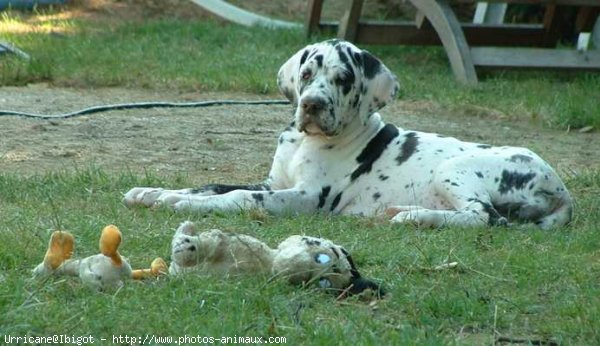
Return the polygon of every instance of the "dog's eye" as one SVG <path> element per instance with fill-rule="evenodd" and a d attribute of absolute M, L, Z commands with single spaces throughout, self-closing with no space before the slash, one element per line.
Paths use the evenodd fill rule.
<path fill-rule="evenodd" d="M 309 80 L 312 76 L 312 73 L 309 71 L 304 71 L 301 75 L 301 79 L 305 81 Z"/>

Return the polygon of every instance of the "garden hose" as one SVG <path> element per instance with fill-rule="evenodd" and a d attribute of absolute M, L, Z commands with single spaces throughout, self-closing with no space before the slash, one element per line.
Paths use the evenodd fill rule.
<path fill-rule="evenodd" d="M 0 116 L 16 116 L 41 119 L 63 119 L 103 112 L 109 111 L 133 109 L 166 108 L 184 108 L 205 107 L 225 105 L 280 105 L 289 104 L 289 100 L 209 100 L 211 101 L 189 102 L 150 102 L 128 103 L 96 106 L 85 108 L 77 111 L 66 113 L 52 115 L 23 112 L 7 110 L 0 110 Z"/>

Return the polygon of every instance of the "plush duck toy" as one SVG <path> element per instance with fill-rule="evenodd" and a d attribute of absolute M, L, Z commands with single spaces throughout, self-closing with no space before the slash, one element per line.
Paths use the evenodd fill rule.
<path fill-rule="evenodd" d="M 352 260 L 351 255 L 342 247 L 326 239 L 296 235 L 286 238 L 275 250 L 257 239 L 246 235 L 223 232 L 215 229 L 199 233 L 192 222 L 186 221 L 179 226 L 172 241 L 171 264 L 169 268 L 169 274 L 184 274 L 192 272 L 205 272 L 220 275 L 234 275 L 265 274 L 283 278 L 289 283 L 307 286 L 314 285 L 341 295 L 358 294 L 368 289 L 379 297 L 385 294 L 380 285 L 361 276 Z"/>
<path fill-rule="evenodd" d="M 74 238 L 71 233 L 62 231 L 55 231 L 50 238 L 48 249 L 42 263 L 33 270 L 34 277 L 41 278 L 51 275 L 79 276 L 83 283 L 97 290 L 108 290 L 117 288 L 122 286 L 125 280 L 132 279 L 140 279 L 157 276 L 167 271 L 167 265 L 162 259 L 158 258 L 153 261 L 150 269 L 132 270 L 130 264 L 119 254 L 118 249 L 122 239 L 121 231 L 113 224 L 105 227 L 102 231 L 99 243 L 100 253 L 80 260 L 71 259 L 74 246 Z"/>

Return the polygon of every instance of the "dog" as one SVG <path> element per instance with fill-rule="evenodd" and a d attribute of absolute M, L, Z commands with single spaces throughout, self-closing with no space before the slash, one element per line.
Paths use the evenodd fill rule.
<path fill-rule="evenodd" d="M 263 183 L 252 185 L 207 185 L 197 188 L 170 190 L 162 188 L 136 187 L 125 193 L 124 202 L 127 206 L 147 206 L 165 205 L 178 211 L 189 210 L 205 213 L 216 211 L 233 211 L 262 208 L 274 214 L 297 213 L 313 213 L 350 214 L 367 216 L 386 215 L 394 222 L 418 224 L 425 227 L 505 225 L 513 221 L 533 223 L 544 229 L 565 225 L 572 219 L 573 204 L 568 190 L 552 167 L 533 152 L 525 148 L 505 146 L 500 147 L 466 142 L 436 134 L 406 130 L 383 122 L 377 111 L 395 98 L 399 90 L 397 78 L 383 63 L 370 53 L 342 40 L 330 40 L 307 46 L 296 53 L 280 68 L 277 80 L 279 89 L 295 107 L 294 121 L 281 133 L 268 179 Z"/>

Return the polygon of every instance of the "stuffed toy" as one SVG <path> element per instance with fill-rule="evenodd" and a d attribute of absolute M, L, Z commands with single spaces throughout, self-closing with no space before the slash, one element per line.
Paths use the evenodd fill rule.
<path fill-rule="evenodd" d="M 70 232 L 56 231 L 52 234 L 44 260 L 33 271 L 34 277 L 43 278 L 54 275 L 78 276 L 83 283 L 94 289 L 103 291 L 121 287 L 126 280 L 133 279 L 137 280 L 157 276 L 167 271 L 167 265 L 162 259 L 158 258 L 153 261 L 150 269 L 132 270 L 127 260 L 119 254 L 118 250 L 122 237 L 121 233 L 115 225 L 108 225 L 102 231 L 99 244 L 100 253 L 80 260 L 71 259 L 74 246 L 74 237 Z"/>
<path fill-rule="evenodd" d="M 265 274 L 284 278 L 290 283 L 308 286 L 313 284 L 342 296 L 358 294 L 368 289 L 380 298 L 385 293 L 380 285 L 361 276 L 353 262 L 349 253 L 342 247 L 326 239 L 296 235 L 290 236 L 273 249 L 257 239 L 246 235 L 224 232 L 214 229 L 199 233 L 192 222 L 186 221 L 179 226 L 172 241 L 171 263 L 169 269 L 170 274 L 183 274 L 197 271 L 224 275 Z"/>
<path fill-rule="evenodd" d="M 247 235 L 224 232 L 214 229 L 200 233 L 192 222 L 186 221 L 178 227 L 172 241 L 171 264 L 168 271 L 172 275 L 201 272 L 224 276 L 263 274 L 284 278 L 288 283 L 309 286 L 314 285 L 333 292 L 341 297 L 361 293 L 367 289 L 378 297 L 384 296 L 384 291 L 380 285 L 361 276 L 353 262 L 349 253 L 342 247 L 326 239 L 296 235 L 286 238 L 275 250 L 257 239 Z M 71 259 L 74 246 L 74 237 L 70 232 L 56 231 L 52 234 L 44 260 L 33 271 L 35 278 L 43 278 L 54 275 L 78 276 L 84 284 L 101 291 L 118 288 L 122 286 L 126 280 L 133 279 L 138 280 L 167 273 L 167 264 L 160 258 L 154 259 L 150 269 L 132 270 L 126 259 L 119 254 L 118 250 L 122 237 L 121 233 L 115 225 L 109 225 L 103 229 L 100 239 L 100 254 L 77 260 Z"/>

